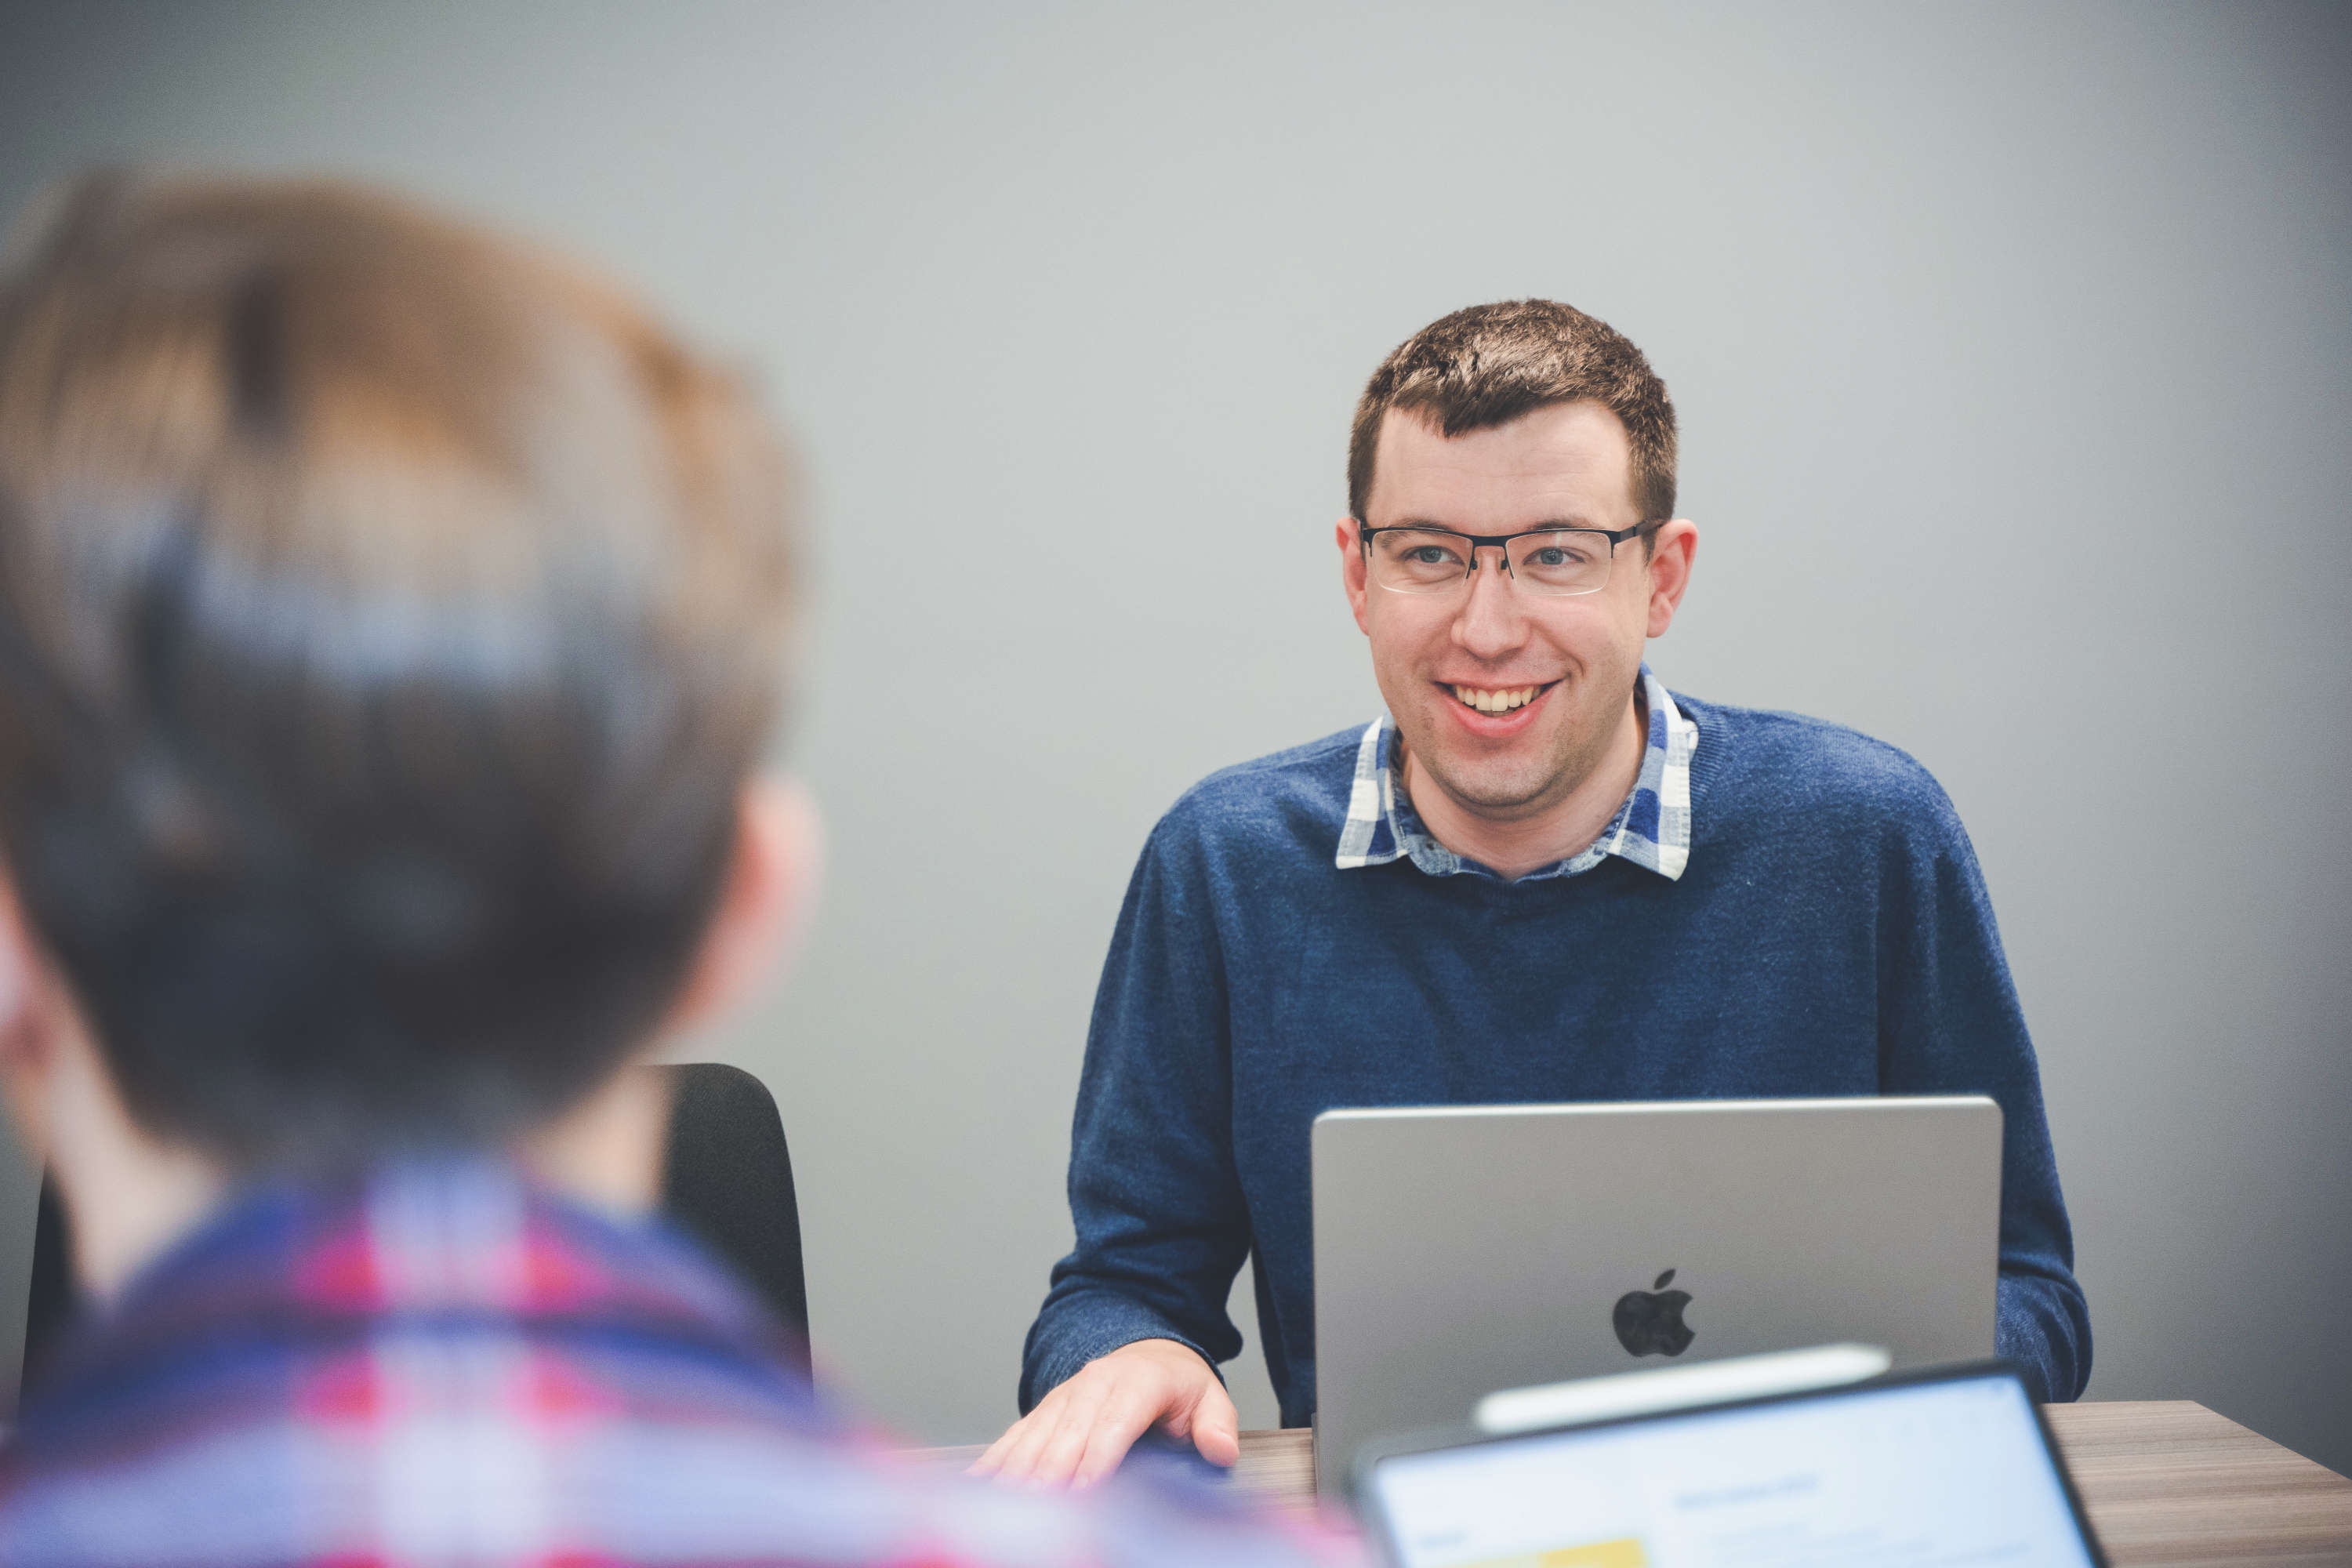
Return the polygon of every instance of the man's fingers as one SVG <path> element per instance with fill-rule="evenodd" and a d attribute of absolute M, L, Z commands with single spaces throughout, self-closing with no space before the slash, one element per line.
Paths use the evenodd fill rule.
<path fill-rule="evenodd" d="M 1222 1383 L 1213 1383 L 1202 1394 L 1192 1415 L 1191 1436 L 1196 1448 L 1206 1460 L 1229 1468 L 1237 1462 L 1239 1452 L 1238 1411 Z"/>
<path fill-rule="evenodd" d="M 1036 1436 L 1041 1423 L 1049 1423 L 1061 1402 L 1059 1390 L 1055 1390 L 1039 1406 L 1013 1423 L 968 1469 L 968 1475 L 985 1476 L 1000 1473 L 1011 1463 L 1015 1453 Z"/>
<path fill-rule="evenodd" d="M 1123 1391 L 1088 1401 L 1084 1419 L 1067 1418 L 1045 1449 L 1032 1476 L 1038 1484 L 1061 1485 L 1080 1479 L 1079 1468 L 1089 1454 L 1106 1443 L 1116 1444 L 1116 1453 L 1123 1453 L 1156 1414 L 1147 1402 L 1139 1402 L 1131 1393 Z M 1144 1413 L 1138 1414 L 1138 1404 L 1142 1404 Z"/>
<path fill-rule="evenodd" d="M 1145 1394 L 1130 1393 L 1108 1405 L 1097 1416 L 1071 1478 L 1076 1485 L 1090 1485 L 1114 1471 L 1139 1437 L 1159 1421 L 1166 1412 L 1161 1402 Z"/>
<path fill-rule="evenodd" d="M 1061 1429 L 1061 1405 L 1050 1410 L 1030 1411 L 1030 1417 L 1021 1424 L 1025 1427 L 1004 1457 L 1004 1465 L 997 1468 L 997 1481 L 1011 1481 L 1018 1486 L 1037 1479 L 1037 1460 L 1045 1457 L 1045 1449 Z"/>
<path fill-rule="evenodd" d="M 1002 1466 L 1029 1418 L 1024 1416 L 1013 1423 L 968 1468 L 967 1474 L 982 1477 L 995 1473 Z"/>
<path fill-rule="evenodd" d="M 968 1469 L 967 1474 L 982 1477 L 997 1473 L 1004 1468 L 1016 1449 L 1035 1433 L 1038 1423 L 1051 1420 L 1051 1412 L 1059 1407 L 1061 1391 L 1055 1390 L 1035 1409 L 1011 1424 Z"/>
<path fill-rule="evenodd" d="M 1073 1392 L 1068 1384 L 1049 1394 L 1046 1400 L 1007 1431 L 982 1458 L 984 1464 L 992 1457 L 995 1464 L 983 1472 L 1009 1483 L 1031 1480 L 1041 1455 L 1063 1423 L 1072 1403 Z"/>
<path fill-rule="evenodd" d="M 1009 1426 L 968 1469 L 967 1474 L 978 1477 L 999 1476 L 1025 1435 L 1031 1417 L 1024 1416 Z"/>

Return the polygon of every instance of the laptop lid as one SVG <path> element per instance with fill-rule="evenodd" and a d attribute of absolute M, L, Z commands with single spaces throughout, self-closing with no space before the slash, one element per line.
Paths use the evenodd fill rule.
<path fill-rule="evenodd" d="M 1982 1097 L 1338 1110 L 1315 1121 L 1312 1159 L 1318 1485 L 1336 1494 L 1359 1446 L 1377 1436 L 1463 1421 L 1486 1393 L 1655 1366 L 1843 1342 L 1886 1346 L 1899 1369 L 1992 1354 L 2000 1200 L 2000 1110 Z"/>
<path fill-rule="evenodd" d="M 1983 1363 L 1892 1376 L 1846 1387 L 1498 1437 L 1465 1432 L 1374 1443 L 1360 1457 L 1355 1490 L 1361 1521 L 1394 1568 L 1741 1568 L 1832 1562 L 1847 1568 L 1996 1563 L 2019 1568 L 2096 1568 L 2104 1561 L 2045 1424 L 2011 1366 Z"/>

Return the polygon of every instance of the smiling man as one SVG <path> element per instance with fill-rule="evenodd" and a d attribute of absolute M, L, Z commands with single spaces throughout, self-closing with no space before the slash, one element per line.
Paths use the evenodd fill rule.
<path fill-rule="evenodd" d="M 1216 773 L 1187 794 L 1155 828 L 1130 883 L 1099 990 L 1077 1104 L 1069 1189 L 1076 1236 L 1027 1340 L 1019 1420 L 981 1462 L 1007 1478 L 1091 1481 L 1153 1426 L 1224 1464 L 1236 1454 L 1236 1412 L 1213 1368 L 1242 1347 L 1224 1304 L 1241 1262 L 1255 1255 L 1259 1329 L 1285 1425 L 1306 1424 L 1316 1407 L 1307 1133 L 1331 1106 L 1986 1092 L 2006 1113 L 1997 1342 L 2047 1399 L 2076 1397 L 2089 1371 L 2090 1336 L 2030 1043 L 1971 847 L 1943 791 L 1909 756 L 1837 725 L 1672 695 L 1643 664 L 1645 643 L 1666 633 L 1691 580 L 1698 531 L 1675 515 L 1676 425 L 1664 387 L 1630 341 L 1571 307 L 1535 300 L 1457 311 L 1402 344 L 1374 374 L 1357 409 L 1349 454 L 1349 514 L 1335 531 L 1344 584 L 1389 712 L 1375 723 Z"/>

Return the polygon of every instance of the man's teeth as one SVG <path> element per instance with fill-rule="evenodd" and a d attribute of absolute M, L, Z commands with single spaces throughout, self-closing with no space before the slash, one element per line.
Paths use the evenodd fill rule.
<path fill-rule="evenodd" d="M 1538 686 L 1496 690 L 1483 689 L 1456 685 L 1451 688 L 1458 700 L 1483 712 L 1498 713 L 1509 711 L 1531 701 L 1544 688 Z"/>

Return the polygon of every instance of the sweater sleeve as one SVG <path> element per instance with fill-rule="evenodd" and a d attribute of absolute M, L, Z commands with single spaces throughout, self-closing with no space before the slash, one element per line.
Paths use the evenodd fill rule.
<path fill-rule="evenodd" d="M 1076 1235 L 1075 1249 L 1054 1267 L 1047 1296 L 1026 1340 L 1018 1403 L 1024 1412 L 1088 1362 L 1138 1339 L 1166 1338 L 1184 1343 L 1214 1365 L 1238 1353 L 1242 1341 L 1224 1307 L 1252 1235 L 1232 1148 L 1230 1043 L 1224 969 L 1202 859 L 1171 816 L 1151 836 L 1130 881 L 1098 988 L 1076 1102 L 1067 1186 Z"/>
<path fill-rule="evenodd" d="M 1974 851 L 1948 798 L 1922 773 L 1927 808 L 1907 822 L 1885 858 L 1880 916 L 1880 1078 L 1885 1093 L 1983 1093 L 1999 1102 L 2004 1116 L 1996 1349 L 2021 1366 L 2037 1399 L 2063 1402 L 2079 1397 L 2090 1373 L 2092 1348 L 2086 1301 L 2074 1274 L 2072 1240 L 2042 1097 L 2037 1064 Z"/>

